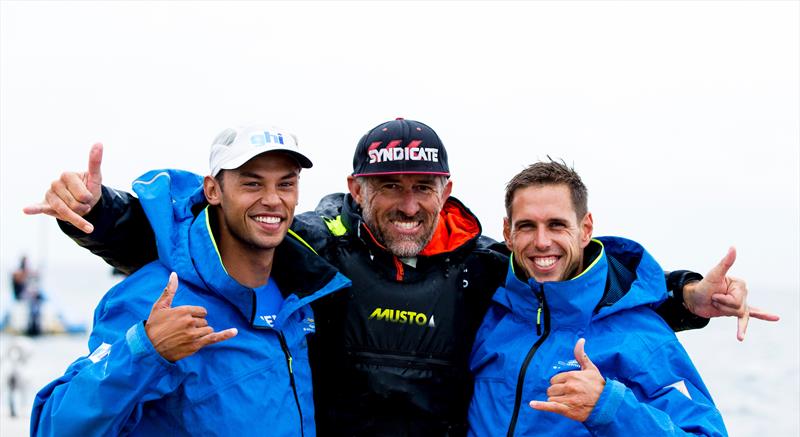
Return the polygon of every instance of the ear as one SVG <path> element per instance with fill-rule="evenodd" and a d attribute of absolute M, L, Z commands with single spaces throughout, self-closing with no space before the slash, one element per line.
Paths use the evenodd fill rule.
<path fill-rule="evenodd" d="M 213 177 L 209 176 L 205 176 L 203 182 L 203 188 L 206 199 L 210 205 L 218 205 L 221 203 L 222 193 L 222 189 L 220 186 L 218 181 Z"/>
<path fill-rule="evenodd" d="M 347 177 L 347 181 L 349 192 L 356 202 L 356 203 L 360 205 L 362 200 L 363 194 L 361 189 L 361 185 L 358 182 L 355 177 L 351 175 Z"/>
<path fill-rule="evenodd" d="M 513 252 L 513 249 L 511 239 L 511 223 L 509 217 L 504 217 L 503 222 L 503 234 L 506 246 L 509 250 Z"/>
<path fill-rule="evenodd" d="M 587 212 L 580 225 L 582 233 L 581 238 L 581 248 L 585 248 L 591 240 L 593 231 L 593 218 L 591 213 Z"/>
<path fill-rule="evenodd" d="M 444 203 L 449 197 L 452 191 L 452 182 L 449 178 L 446 183 L 442 194 L 442 203 Z"/>

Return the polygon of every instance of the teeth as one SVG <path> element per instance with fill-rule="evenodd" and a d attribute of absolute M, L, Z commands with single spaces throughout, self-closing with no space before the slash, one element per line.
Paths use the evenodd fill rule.
<path fill-rule="evenodd" d="M 257 216 L 253 219 L 258 222 L 270 224 L 275 224 L 280 222 L 281 221 L 280 217 L 266 216 Z"/>
<path fill-rule="evenodd" d="M 545 268 L 551 266 L 557 261 L 557 257 L 553 256 L 549 256 L 551 257 L 536 257 L 534 258 L 534 262 L 538 267 L 542 267 Z"/>
<path fill-rule="evenodd" d="M 418 222 L 405 222 L 395 221 L 394 224 L 395 225 L 401 228 L 406 229 L 412 229 L 418 225 Z"/>

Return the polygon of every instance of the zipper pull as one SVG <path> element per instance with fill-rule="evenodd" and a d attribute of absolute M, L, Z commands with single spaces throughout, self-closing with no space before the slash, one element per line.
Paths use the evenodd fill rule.
<path fill-rule="evenodd" d="M 291 355 L 289 355 L 288 360 L 289 373 L 292 374 L 293 374 L 293 359 Z"/>
<path fill-rule="evenodd" d="M 543 308 L 542 302 L 540 299 L 538 306 L 536 319 L 536 325 L 537 335 L 540 336 L 542 335 L 541 328 L 541 316 Z"/>

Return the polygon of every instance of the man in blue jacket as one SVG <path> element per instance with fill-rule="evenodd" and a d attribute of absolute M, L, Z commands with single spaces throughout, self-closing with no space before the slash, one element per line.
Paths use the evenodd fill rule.
<path fill-rule="evenodd" d="M 475 375 L 475 390 L 469 413 L 470 434 L 479 436 L 512 435 L 727 435 L 723 421 L 693 364 L 668 325 L 652 309 L 667 298 L 663 272 L 653 258 L 636 242 L 614 237 L 592 239 L 593 219 L 587 208 L 587 191 L 576 172 L 563 164 L 551 161 L 534 164 L 514 177 L 507 186 L 504 239 L 512 254 L 504 287 L 499 287 L 475 341 L 470 366 Z"/>
<path fill-rule="evenodd" d="M 132 183 L 156 236 L 158 257 L 108 292 L 97 307 L 89 347 L 91 354 L 72 363 L 64 375 L 41 390 L 34 401 L 31 435 L 105 436 L 110 435 L 244 435 L 315 436 L 313 398 L 306 337 L 316 329 L 309 303 L 351 284 L 295 235 L 287 236 L 298 198 L 298 179 L 301 168 L 310 168 L 312 162 L 299 151 L 295 136 L 276 128 L 255 125 L 223 131 L 211 146 L 211 175 L 204 177 L 176 170 L 151 171 Z M 211 326 L 229 328 L 217 332 Z"/>

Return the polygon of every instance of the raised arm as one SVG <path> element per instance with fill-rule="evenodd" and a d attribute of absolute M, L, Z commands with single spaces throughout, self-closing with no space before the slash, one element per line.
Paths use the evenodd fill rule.
<path fill-rule="evenodd" d="M 721 261 L 708 272 L 705 277 L 697 273 L 686 271 L 677 271 L 667 274 L 667 284 L 674 297 L 660 306 L 657 311 L 670 325 L 675 331 L 704 327 L 709 318 L 727 316 L 738 317 L 737 337 L 740 342 L 744 339 L 750 317 L 767 321 L 779 321 L 779 316 L 748 305 L 747 300 L 748 291 L 744 280 L 726 275 L 736 259 L 736 249 L 731 247 Z"/>
<path fill-rule="evenodd" d="M 129 274 L 157 258 L 155 239 L 151 228 L 138 200 L 130 194 L 102 186 L 101 166 L 103 150 L 102 144 L 98 143 L 91 147 L 87 172 L 64 172 L 59 179 L 53 181 L 47 191 L 43 202 L 23 208 L 23 212 L 30 215 L 45 214 L 57 218 L 61 230 L 78 244 L 104 259 L 107 263 L 125 273 Z"/>

